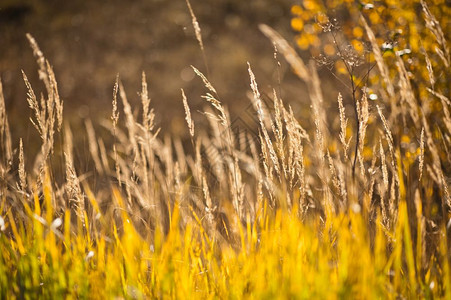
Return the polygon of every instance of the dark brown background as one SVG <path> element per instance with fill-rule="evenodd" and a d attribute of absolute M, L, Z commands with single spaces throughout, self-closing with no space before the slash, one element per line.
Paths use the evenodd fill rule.
<path fill-rule="evenodd" d="M 65 118 L 73 124 L 86 117 L 107 119 L 111 112 L 112 89 L 116 74 L 119 73 L 131 104 L 138 109 L 141 72 L 147 73 L 152 103 L 157 115 L 157 126 L 168 132 L 179 135 L 187 135 L 180 92 L 180 88 L 184 88 L 196 122 L 202 127 L 206 119 L 196 111 L 203 110 L 205 103 L 200 97 L 205 91 L 201 80 L 195 76 L 189 65 L 193 65 L 206 72 L 199 46 L 195 38 L 190 15 L 184 0 L 88 1 L 0 0 L 0 74 L 3 84 L 9 118 L 16 144 L 19 136 L 27 138 L 35 133 L 28 120 L 32 114 L 26 106 L 26 92 L 20 70 L 24 69 L 38 95 L 43 89 L 37 77 L 37 67 L 25 35 L 28 31 L 34 36 L 48 60 L 53 65 L 65 107 Z M 210 71 L 210 79 L 218 91 L 224 104 L 228 106 L 233 118 L 243 113 L 250 103 L 248 99 L 249 81 L 246 61 L 251 63 L 263 93 L 270 93 L 273 87 L 282 91 L 282 97 L 297 110 L 309 111 L 305 98 L 305 87 L 290 71 L 281 57 L 281 87 L 278 82 L 278 73 L 271 43 L 258 29 L 258 24 L 264 23 L 273 27 L 291 42 L 296 34 L 290 29 L 290 6 L 295 2 L 288 0 L 216 0 L 208 1 L 192 0 L 191 3 L 201 27 Z"/>

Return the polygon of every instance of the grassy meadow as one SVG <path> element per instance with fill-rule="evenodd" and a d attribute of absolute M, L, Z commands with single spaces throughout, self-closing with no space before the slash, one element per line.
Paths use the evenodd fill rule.
<path fill-rule="evenodd" d="M 186 136 L 180 137 L 156 125 L 157 112 L 149 96 L 149 80 L 143 71 L 138 96 L 127 95 L 119 74 L 111 86 L 110 119 L 84 119 L 81 128 L 65 120 L 64 101 L 60 98 L 58 76 L 31 34 L 27 36 L 41 82 L 31 82 L 29 73 L 23 72 L 29 116 L 40 145 L 27 145 L 23 137 L 10 134 L 18 116 L 10 117 L 0 81 L 0 299 L 69 298 L 110 299 L 242 299 L 380 299 L 451 298 L 451 123 L 450 54 L 449 45 L 451 9 L 447 1 L 384 0 L 367 3 L 333 0 L 306 0 L 291 7 L 293 37 L 284 37 L 267 25 L 258 26 L 268 43 L 274 44 L 274 65 L 288 64 L 305 89 L 309 104 L 297 111 L 282 96 L 283 85 L 275 86 L 269 98 L 259 87 L 259 73 L 254 73 L 252 64 L 244 65 L 249 75 L 249 103 L 256 126 L 254 130 L 243 130 L 236 116 L 231 115 L 209 75 L 208 43 L 202 39 L 202 21 L 195 16 L 197 3 L 186 1 L 203 65 L 191 67 L 193 74 L 204 87 L 204 109 L 200 114 L 190 109 L 190 95 L 181 88 L 179 105 L 185 110 Z M 320 76 L 324 70 L 339 83 L 340 89 L 331 91 Z M 78 151 L 77 136 L 86 136 L 89 151 Z"/>

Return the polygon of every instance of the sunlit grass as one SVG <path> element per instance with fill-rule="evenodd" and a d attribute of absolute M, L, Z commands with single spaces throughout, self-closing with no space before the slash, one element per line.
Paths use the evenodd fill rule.
<path fill-rule="evenodd" d="M 448 44 L 424 1 L 420 2 L 429 26 L 436 26 L 437 50 L 422 49 L 425 63 L 416 65 L 397 51 L 390 61 L 381 51 L 374 31 L 362 16 L 359 38 L 365 33 L 372 48 L 372 59 L 363 62 L 350 47 L 343 53 L 339 45 L 328 50 L 333 55 L 338 53 L 343 72 L 335 75 L 347 87 L 333 99 L 323 97 L 324 85 L 313 62 L 306 63 L 282 36 L 265 24 L 259 27 L 276 48 L 275 60 L 280 52 L 307 89 L 306 97 L 311 101 L 311 119 L 298 120 L 298 115 L 272 89 L 272 100 L 263 101 L 257 77 L 248 63 L 251 102 L 256 112 L 258 136 L 235 134 L 233 120 L 208 76 L 193 66 L 193 71 L 206 88 L 204 116 L 208 117 L 209 127 L 197 126 L 195 112 L 191 112 L 187 95 L 182 89 L 180 107 L 184 108 L 188 135 L 185 143 L 156 127 L 144 72 L 139 96 L 142 107 L 136 108 L 126 95 L 119 76 L 114 84 L 111 119 L 98 122 L 85 121 L 89 153 L 78 152 L 70 125 L 63 122 L 63 102 L 59 97 L 55 73 L 31 35 L 27 35 L 38 63 L 40 77 L 46 89 L 39 99 L 27 77 L 23 72 L 33 124 L 42 141 L 40 153 L 30 153 L 23 140 L 11 137 L 3 91 L 0 83 L 0 297 L 26 299 L 90 298 L 257 299 L 346 299 L 451 298 L 450 242 L 451 204 L 449 181 L 451 134 Z M 207 72 L 208 66 L 199 25 L 191 5 L 187 2 Z M 365 69 L 368 86 L 359 86 L 357 63 Z M 79 173 L 86 166 L 76 162 L 77 154 L 89 166 L 87 175 Z M 314 10 L 322 9 L 314 0 L 304 4 Z M 326 111 L 324 104 L 331 102 L 338 109 L 334 112 Z M 293 6 L 293 14 L 302 15 L 302 7 Z M 426 73 L 428 78 L 414 77 L 415 72 Z M 339 33 L 335 32 L 332 39 L 337 43 Z M 299 20 L 292 27 L 301 28 Z M 109 133 L 98 129 L 101 124 Z"/>
<path fill-rule="evenodd" d="M 280 210 L 270 215 L 264 209 L 254 223 L 239 227 L 240 246 L 237 250 L 226 244 L 217 243 L 214 237 L 208 236 L 200 224 L 188 224 L 181 229 L 177 205 L 172 212 L 170 230 L 165 237 L 157 230 L 151 244 L 136 231 L 127 213 L 122 212 L 117 223 L 103 225 L 94 232 L 90 231 L 91 221 L 86 217 L 84 227 L 80 221 L 77 228 L 71 228 L 71 213 L 67 210 L 62 219 L 52 220 L 50 193 L 44 193 L 46 210 L 42 210 L 37 200 L 34 210 L 26 206 L 27 222 L 16 224 L 12 215 L 8 214 L 6 222 L 13 233 L 9 236 L 2 234 L 0 238 L 0 271 L 5 275 L 0 282 L 1 297 L 33 298 L 37 297 L 54 298 L 73 296 L 79 298 L 140 298 L 147 297 L 188 299 L 197 298 L 316 298 L 355 297 L 368 299 L 395 298 L 399 295 L 411 297 L 421 296 L 429 298 L 434 296 L 450 298 L 450 270 L 447 261 L 446 238 L 442 239 L 440 249 L 430 260 L 434 266 L 424 275 L 416 266 L 421 266 L 420 257 L 415 257 L 413 246 L 410 236 L 406 204 L 401 202 L 398 212 L 398 222 L 392 235 L 386 232 L 378 216 L 370 226 L 360 212 L 351 211 L 339 215 L 329 214 L 325 223 L 318 220 L 304 223 L 299 219 L 295 209 L 290 212 Z M 121 196 L 115 192 L 116 201 L 122 203 Z M 445 236 L 442 227 L 438 233 Z"/>

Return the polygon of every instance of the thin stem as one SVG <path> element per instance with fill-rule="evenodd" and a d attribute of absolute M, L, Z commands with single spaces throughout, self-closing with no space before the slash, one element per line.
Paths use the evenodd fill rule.
<path fill-rule="evenodd" d="M 359 113 L 357 107 L 357 102 L 356 93 L 358 86 L 359 88 L 360 82 L 356 85 L 354 78 L 354 68 L 347 62 L 343 53 L 338 43 L 336 37 L 336 33 L 332 32 L 333 41 L 335 45 L 338 52 L 340 58 L 343 62 L 345 66 L 349 76 L 351 85 L 351 94 L 354 104 L 354 108 L 356 124 L 356 130 L 357 132 L 356 137 L 355 150 L 354 157 L 352 165 L 352 176 L 355 180 L 355 171 L 358 153 L 360 141 L 360 130 Z M 367 74 L 369 74 L 369 70 Z"/>

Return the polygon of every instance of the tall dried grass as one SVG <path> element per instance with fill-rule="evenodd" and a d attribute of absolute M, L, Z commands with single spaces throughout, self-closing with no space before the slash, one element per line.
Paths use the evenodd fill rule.
<path fill-rule="evenodd" d="M 21 138 L 17 151 L 13 150 L 4 99 L 0 83 L 1 191 L 0 214 L 1 228 L 0 247 L 7 250 L 0 260 L 0 271 L 12 267 L 16 283 L 0 280 L 1 296 L 31 295 L 20 288 L 34 288 L 43 296 L 47 287 L 38 288 L 40 280 L 56 289 L 50 279 L 61 283 L 62 292 L 81 296 L 94 290 L 98 296 L 123 295 L 127 297 L 187 297 L 194 296 L 239 297 L 247 295 L 273 297 L 279 285 L 285 296 L 331 296 L 323 287 L 332 285 L 334 294 L 386 296 L 392 295 L 450 297 L 449 268 L 450 231 L 449 154 L 451 127 L 449 112 L 450 100 L 436 83 L 434 74 L 450 74 L 447 68 L 432 67 L 428 53 L 424 53 L 431 84 L 427 99 L 419 99 L 412 86 L 402 58 L 396 57 L 397 84 L 389 78 L 389 68 L 378 47 L 374 33 L 362 17 L 383 82 L 378 93 L 383 96 L 378 104 L 368 101 L 365 91 L 356 103 L 356 130 L 348 125 L 343 96 L 338 92 L 338 114 L 332 117 L 325 112 L 321 80 L 313 63 L 305 63 L 279 34 L 265 24 L 260 27 L 307 86 L 311 103 L 311 120 L 297 120 L 295 111 L 273 90 L 273 115 L 263 104 L 256 77 L 249 63 L 250 88 L 259 123 L 259 141 L 248 135 L 236 136 L 230 115 L 208 77 L 193 66 L 193 71 L 201 78 L 207 91 L 203 97 L 209 106 L 204 109 L 211 128 L 194 130 L 194 118 L 182 89 L 182 103 L 192 143 L 188 146 L 155 128 L 145 73 L 142 74 L 141 115 L 135 113 L 118 76 L 114 84 L 111 120 L 103 123 L 114 138 L 104 139 L 89 119 L 85 123 L 89 144 L 90 159 L 94 167 L 89 175 L 78 173 L 74 161 L 71 127 L 63 123 L 63 102 L 59 97 L 55 74 L 31 35 L 27 35 L 38 63 L 40 79 L 44 82 L 47 94 L 39 99 L 24 72 L 23 76 L 28 92 L 27 102 L 35 117 L 31 121 L 41 137 L 42 145 L 33 162 L 36 168 L 31 171 L 26 168 L 32 163 L 32 153 L 24 154 L 24 146 Z M 423 2 L 427 22 L 442 49 L 437 53 L 445 65 L 449 60 L 447 41 Z M 403 128 L 409 128 L 410 140 L 419 139 L 418 154 L 414 157 L 402 144 Z M 440 120 L 431 120 L 423 104 L 427 101 L 439 101 L 443 107 Z M 52 180 L 61 171 L 52 168 L 51 160 L 63 155 L 65 166 L 62 185 Z M 64 152 L 55 152 L 54 132 L 64 129 Z M 72 278 L 61 269 L 90 275 L 89 279 L 103 286 L 91 287 L 89 281 Z M 197 21 L 187 0 L 200 48 L 204 48 Z M 28 264 L 16 257 L 25 259 L 29 251 L 39 257 Z M 354 173 L 352 156 L 358 159 L 359 172 Z M 60 272 L 54 279 L 47 269 L 51 267 Z M 354 153 L 350 153 L 352 137 L 356 137 Z M 31 279 L 21 284 L 21 275 Z M 80 259 L 71 266 L 70 257 Z M 38 256 L 43 250 L 50 258 Z M 37 279 L 26 273 L 43 275 Z M 181 290 L 175 287 L 175 282 L 180 282 Z M 104 275 L 110 280 L 97 280 Z M 95 255 L 86 251 L 96 249 Z"/>

